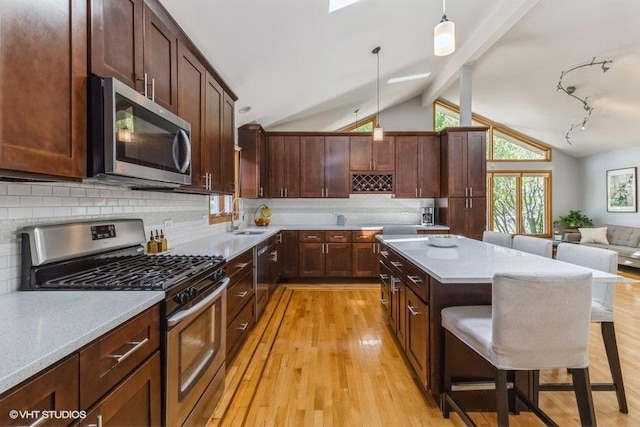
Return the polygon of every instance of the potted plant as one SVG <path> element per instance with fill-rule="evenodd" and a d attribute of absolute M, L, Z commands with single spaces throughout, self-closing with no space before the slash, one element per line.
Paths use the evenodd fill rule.
<path fill-rule="evenodd" d="M 576 230 L 579 228 L 587 226 L 592 226 L 593 224 L 592 220 L 581 212 L 580 210 L 570 210 L 567 215 L 558 217 L 558 219 L 553 222 L 553 227 L 562 227 L 565 231 L 572 230 Z"/>

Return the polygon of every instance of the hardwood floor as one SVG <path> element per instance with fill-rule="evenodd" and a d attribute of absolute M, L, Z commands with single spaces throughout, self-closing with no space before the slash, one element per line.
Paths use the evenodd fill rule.
<path fill-rule="evenodd" d="M 420 392 L 385 322 L 379 302 L 379 285 L 329 285 L 288 284 L 279 286 L 235 360 L 227 366 L 226 391 L 210 419 L 209 427 L 220 426 L 455 426 L 464 424 L 454 413 L 449 420 L 443 419 L 435 401 Z M 593 392 L 597 421 L 600 426 L 640 426 L 640 366 L 635 353 L 640 347 L 640 285 L 618 285 L 616 300 L 616 329 L 630 414 L 619 414 L 614 392 Z M 573 392 L 543 392 L 540 398 L 540 406 L 561 426 L 580 426 Z M 609 371 L 598 325 L 593 325 L 591 333 L 590 368 L 592 382 L 609 381 Z M 512 426 L 535 426 L 542 425 L 536 417 L 528 412 L 509 417 Z M 472 413 L 472 419 L 481 426 L 497 425 L 494 413 Z M 542 373 L 542 381 L 569 381 L 563 370 Z M 622 272 L 640 280 L 640 273 Z"/>

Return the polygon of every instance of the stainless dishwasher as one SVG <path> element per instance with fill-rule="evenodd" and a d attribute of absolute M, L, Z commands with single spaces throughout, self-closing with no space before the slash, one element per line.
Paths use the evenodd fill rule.
<path fill-rule="evenodd" d="M 268 242 L 266 241 L 259 244 L 255 247 L 256 253 L 254 258 L 256 261 L 256 271 L 255 269 L 256 279 L 255 281 L 256 285 L 255 291 L 256 297 L 256 320 L 259 319 L 265 307 L 268 300 L 269 280 L 269 276 L 268 272 L 269 268 L 269 263 Z"/>

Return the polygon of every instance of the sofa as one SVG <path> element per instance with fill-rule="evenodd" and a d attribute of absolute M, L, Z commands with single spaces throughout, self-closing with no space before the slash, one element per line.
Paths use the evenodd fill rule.
<path fill-rule="evenodd" d="M 640 227 L 635 227 L 605 224 L 597 228 L 606 227 L 606 238 L 608 244 L 589 241 L 580 241 L 585 240 L 580 232 L 566 233 L 564 238 L 567 242 L 576 243 L 613 250 L 618 253 L 618 265 L 640 268 Z M 595 229 L 588 229 L 590 234 Z"/>

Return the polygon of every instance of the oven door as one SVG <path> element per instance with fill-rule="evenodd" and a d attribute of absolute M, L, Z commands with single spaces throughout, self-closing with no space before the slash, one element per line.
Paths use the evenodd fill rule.
<path fill-rule="evenodd" d="M 224 363 L 226 355 L 226 289 L 229 279 L 225 278 L 220 286 L 189 308 L 174 313 L 167 320 L 166 353 L 166 384 L 165 388 L 166 398 L 166 426 L 197 425 L 202 418 L 208 419 L 224 389 Z"/>

